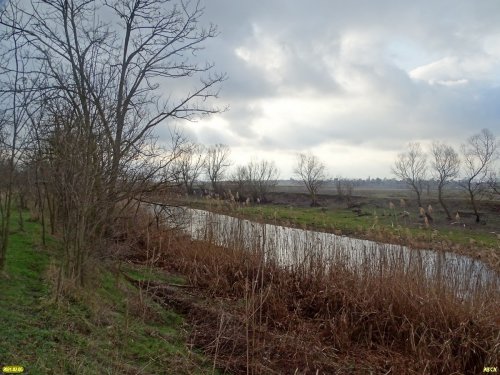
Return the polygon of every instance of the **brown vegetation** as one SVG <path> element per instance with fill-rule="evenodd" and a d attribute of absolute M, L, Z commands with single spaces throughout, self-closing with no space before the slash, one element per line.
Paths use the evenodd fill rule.
<path fill-rule="evenodd" d="M 156 266 L 184 275 L 193 289 L 185 290 L 158 284 L 149 290 L 155 298 L 184 312 L 193 324 L 191 340 L 213 358 L 215 366 L 236 373 L 270 374 L 275 373 L 358 373 L 461 374 L 480 373 L 485 366 L 498 364 L 500 324 L 497 310 L 499 298 L 497 279 L 478 288 L 465 297 L 457 296 L 456 289 L 441 278 L 425 278 L 422 260 L 416 259 L 408 269 L 386 259 L 364 262 L 354 269 L 341 259 L 328 260 L 318 253 L 308 255 L 298 264 L 282 268 L 271 254 L 264 254 L 255 245 L 252 251 L 244 250 L 242 241 L 234 236 L 224 244 L 214 244 L 207 235 L 206 241 L 194 241 L 181 233 L 159 229 L 152 231 L 150 225 L 147 231 L 135 234 L 142 238 L 133 257 L 136 262 L 147 261 L 146 248 L 157 253 Z"/>

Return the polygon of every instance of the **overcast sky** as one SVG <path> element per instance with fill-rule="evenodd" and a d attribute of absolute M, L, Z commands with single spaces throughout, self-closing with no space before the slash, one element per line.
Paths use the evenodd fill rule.
<path fill-rule="evenodd" d="M 262 158 L 275 161 L 284 180 L 292 176 L 297 154 L 301 152 L 313 152 L 326 164 L 330 177 L 391 177 L 391 167 L 398 153 L 405 150 L 408 141 L 419 141 L 427 148 L 433 140 L 445 141 L 456 147 L 483 128 L 488 128 L 500 138 L 500 0 L 320 0 L 304 1 L 282 0 L 202 0 L 206 9 L 202 24 L 215 23 L 221 35 L 208 41 L 200 57 L 216 64 L 216 71 L 228 73 L 218 102 L 221 107 L 228 106 L 229 110 L 194 123 L 168 124 L 180 128 L 197 142 L 207 145 L 221 143 L 230 145 L 234 165 Z M 160 139 L 167 140 L 169 133 L 167 127 L 161 125 L 157 130 Z M 170 84 L 164 89 L 167 98 L 174 86 Z"/>
<path fill-rule="evenodd" d="M 424 145 L 435 139 L 458 145 L 471 135 L 486 127 L 499 137 L 500 123 L 500 1 L 496 0 L 346 1 L 335 0 L 312 1 L 267 0 L 262 1 L 207 0 L 205 17 L 219 26 L 220 36 L 206 44 L 205 54 L 216 63 L 217 70 L 226 72 L 229 78 L 222 87 L 220 105 L 229 104 L 229 111 L 183 127 L 203 144 L 225 143 L 231 147 L 234 163 L 244 163 L 252 158 L 264 158 L 276 161 L 283 178 L 290 178 L 297 152 L 313 152 L 327 164 L 330 175 L 350 177 L 389 176 L 392 162 L 408 141 L 421 141 Z"/>

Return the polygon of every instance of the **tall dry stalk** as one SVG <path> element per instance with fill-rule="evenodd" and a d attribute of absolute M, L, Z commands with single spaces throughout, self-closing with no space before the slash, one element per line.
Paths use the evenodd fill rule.
<path fill-rule="evenodd" d="M 204 228 L 205 238 L 194 241 L 184 234 L 170 234 L 168 249 L 164 247 L 158 264 L 185 275 L 189 281 L 213 298 L 241 301 L 242 309 L 224 310 L 227 327 L 233 326 L 241 313 L 241 330 L 228 328 L 221 334 L 220 321 L 213 331 L 218 366 L 231 368 L 237 373 L 253 374 L 279 372 L 286 368 L 299 368 L 301 372 L 334 372 L 350 361 L 355 360 L 379 372 L 400 371 L 417 374 L 446 373 L 473 373 L 481 370 L 484 363 L 494 361 L 498 356 L 499 327 L 496 307 L 500 300 L 498 276 L 480 280 L 476 278 L 475 264 L 458 264 L 452 269 L 444 255 L 435 259 L 433 270 L 428 267 L 428 254 L 421 252 L 406 252 L 394 245 L 379 249 L 367 245 L 364 249 L 340 251 L 337 245 L 329 247 L 311 237 L 290 237 L 277 240 L 266 226 L 255 225 L 252 231 L 244 233 L 237 222 L 220 226 L 212 220 Z M 388 358 L 379 364 L 377 355 Z M 298 246 L 301 241 L 306 243 L 305 247 Z M 215 354 L 212 343 L 210 353 Z M 351 261 L 354 253 L 357 262 Z"/>

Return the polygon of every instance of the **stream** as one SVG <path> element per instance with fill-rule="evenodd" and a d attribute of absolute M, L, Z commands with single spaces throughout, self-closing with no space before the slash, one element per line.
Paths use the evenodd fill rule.
<path fill-rule="evenodd" d="M 193 239 L 210 241 L 216 244 L 230 248 L 242 247 L 246 250 L 257 250 L 262 251 L 266 259 L 272 259 L 285 267 L 297 266 L 315 256 L 319 256 L 323 263 L 341 265 L 353 271 L 391 273 L 403 271 L 405 273 L 416 272 L 425 273 L 426 278 L 450 287 L 460 296 L 471 295 L 490 284 L 498 291 L 500 284 L 500 276 L 481 261 L 469 257 L 448 252 L 415 249 L 411 249 L 406 246 L 382 243 L 321 232 L 260 223 L 203 210 L 187 208 L 175 208 L 174 213 L 176 223 L 182 222 L 181 226 Z"/>

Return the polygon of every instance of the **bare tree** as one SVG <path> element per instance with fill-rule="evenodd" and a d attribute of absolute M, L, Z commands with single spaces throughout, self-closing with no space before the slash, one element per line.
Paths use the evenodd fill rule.
<path fill-rule="evenodd" d="M 11 27 L 0 30 L 0 47 L 4 52 L 0 59 L 0 166 L 1 170 L 0 189 L 0 271 L 4 268 L 9 239 L 10 221 L 15 194 L 17 189 L 18 196 L 21 190 L 16 188 L 16 175 L 19 175 L 19 166 L 26 146 L 29 121 L 29 107 L 37 94 L 29 89 L 27 59 L 23 56 L 21 47 L 23 42 L 22 37 Z M 5 8 L 0 12 L 0 20 L 7 11 L 16 13 L 16 8 L 7 3 Z M 21 206 L 19 206 L 20 212 L 20 223 L 22 224 Z M 36 79 L 39 75 L 33 74 L 31 78 Z"/>
<path fill-rule="evenodd" d="M 239 197 L 240 194 L 247 194 L 248 188 L 247 168 L 243 165 L 241 165 L 236 167 L 235 171 L 233 173 L 231 178 L 236 189 L 235 192 L 237 192 Z"/>
<path fill-rule="evenodd" d="M 224 75 L 213 74 L 213 64 L 198 61 L 197 52 L 203 47 L 203 43 L 217 34 L 215 26 L 201 27 L 203 9 L 197 1 L 170 0 L 55 0 L 35 2 L 10 2 L 11 7 L 1 14 L 0 26 L 18 37 L 22 52 L 30 67 L 28 75 L 43 75 L 43 81 L 32 85 L 31 90 L 44 97 L 40 99 L 49 109 L 38 134 L 44 138 L 40 145 L 45 155 L 51 155 L 46 164 L 62 168 L 67 174 L 48 191 L 61 196 L 53 200 L 64 206 L 64 212 L 75 220 L 66 237 L 69 253 L 74 255 L 67 264 L 74 279 L 83 280 L 83 265 L 91 250 L 100 247 L 94 242 L 105 237 L 116 213 L 144 190 L 151 189 L 151 183 L 172 159 L 157 162 L 162 153 L 154 144 L 153 129 L 171 119 L 191 119 L 220 110 L 211 105 L 211 98 L 217 97 L 219 84 L 225 79 Z"/>
<path fill-rule="evenodd" d="M 354 184 L 353 181 L 351 181 L 340 176 L 337 176 L 334 180 L 335 186 L 337 193 L 338 197 L 342 199 L 346 199 L 349 204 L 351 201 L 354 188 Z"/>
<path fill-rule="evenodd" d="M 443 143 L 435 142 L 432 145 L 431 152 L 433 159 L 431 163 L 433 170 L 434 177 L 436 178 L 438 185 L 438 199 L 442 207 L 446 214 L 448 220 L 453 219 L 444 201 L 443 192 L 445 187 L 450 181 L 458 176 L 460 169 L 460 160 L 456 151 L 450 146 Z"/>
<path fill-rule="evenodd" d="M 463 188 L 467 191 L 468 196 L 476 218 L 476 222 L 480 222 L 480 214 L 478 208 L 477 202 L 482 196 L 487 189 L 488 181 L 493 164 L 497 155 L 498 144 L 493 133 L 487 129 L 482 129 L 480 133 L 472 136 L 467 141 L 462 147 L 464 178 L 461 184 Z"/>
<path fill-rule="evenodd" d="M 193 143 L 189 143 L 185 146 L 184 150 L 177 163 L 179 177 L 186 190 L 187 194 L 192 195 L 194 183 L 198 180 L 205 166 L 205 150 L 203 145 Z"/>
<path fill-rule="evenodd" d="M 252 194 L 254 199 L 259 198 L 264 201 L 267 201 L 267 195 L 270 191 L 270 190 L 276 186 L 279 175 L 279 171 L 274 162 L 266 160 L 262 160 L 258 161 L 252 161 L 248 164 L 247 168 L 252 188 Z"/>
<path fill-rule="evenodd" d="M 336 190 L 339 197 L 340 198 L 342 198 L 344 194 L 344 189 L 342 181 L 344 179 L 340 176 L 337 176 L 334 180 Z"/>
<path fill-rule="evenodd" d="M 326 167 L 314 154 L 305 154 L 301 153 L 298 156 L 296 167 L 294 171 L 297 176 L 302 180 L 311 197 L 311 206 L 318 206 L 317 197 L 318 190 L 324 183 L 326 178 L 325 171 Z"/>
<path fill-rule="evenodd" d="M 410 142 L 408 145 L 408 151 L 399 154 L 392 169 L 393 174 L 405 182 L 416 193 L 418 206 L 422 207 L 421 197 L 424 186 L 427 171 L 426 156 L 418 142 Z"/>
<path fill-rule="evenodd" d="M 492 172 L 490 175 L 488 182 L 488 184 L 490 188 L 493 195 L 500 195 L 500 184 L 499 180 L 500 176 L 500 171 L 496 172 Z"/>
<path fill-rule="evenodd" d="M 254 200 L 267 201 L 267 195 L 272 188 L 276 186 L 279 175 L 278 169 L 273 161 L 262 160 L 258 161 L 253 160 L 245 166 L 241 166 L 237 168 L 235 178 L 239 184 L 240 193 L 251 195 Z"/>
<path fill-rule="evenodd" d="M 205 171 L 208 177 L 211 182 L 214 192 L 218 193 L 220 189 L 219 183 L 224 177 L 228 167 L 230 166 L 230 149 L 227 145 L 221 144 L 216 144 L 216 145 L 209 147 L 206 153 L 205 162 Z"/>

